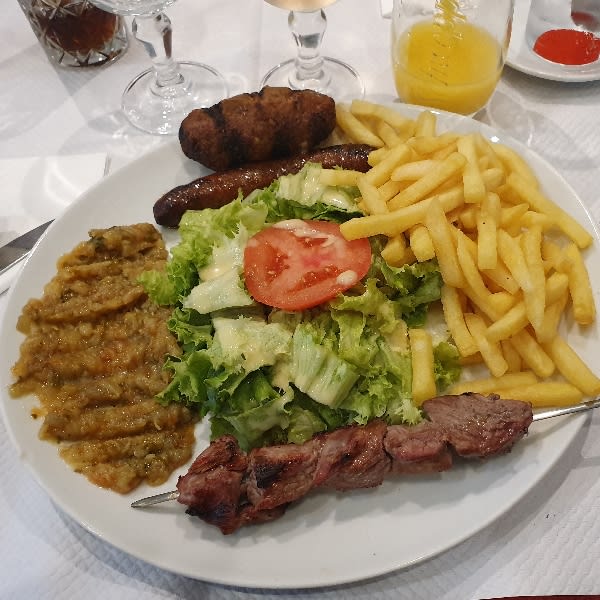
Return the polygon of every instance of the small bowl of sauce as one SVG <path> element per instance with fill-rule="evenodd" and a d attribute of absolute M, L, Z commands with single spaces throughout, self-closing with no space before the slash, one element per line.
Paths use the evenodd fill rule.
<path fill-rule="evenodd" d="M 556 64 L 576 66 L 586 65 L 596 62 L 600 57 L 600 37 L 596 34 L 600 28 L 600 7 L 596 7 L 585 0 L 532 0 L 526 30 L 526 39 L 533 51 L 542 58 Z"/>

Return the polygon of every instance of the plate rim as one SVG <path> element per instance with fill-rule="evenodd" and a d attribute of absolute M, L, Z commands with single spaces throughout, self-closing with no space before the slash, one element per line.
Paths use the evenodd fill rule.
<path fill-rule="evenodd" d="M 27 451 L 19 441 L 7 414 L 7 400 L 12 401 L 2 385 L 0 408 L 11 442 L 18 451 L 20 461 L 27 468 L 34 478 L 60 509 L 84 528 L 102 540 L 136 558 L 167 571 L 212 583 L 259 589 L 311 589 L 328 587 L 368 580 L 389 573 L 413 566 L 449 550 L 483 530 L 507 512 L 541 481 L 572 444 L 586 419 L 585 415 L 570 417 L 560 429 L 564 432 L 562 447 L 550 461 L 546 461 L 534 480 L 523 486 L 513 497 L 493 511 L 477 525 L 454 537 L 451 543 L 441 544 L 401 564 L 387 564 L 340 576 L 331 574 L 314 581 L 307 581 L 304 575 L 295 580 L 266 582 L 259 577 L 239 576 L 228 577 L 196 573 L 163 560 L 146 556 L 108 538 L 101 527 L 80 516 L 80 511 L 66 504 L 61 494 L 46 483 L 44 478 L 27 459 Z M 10 307 L 14 313 L 13 301 L 28 275 L 30 262 L 38 252 L 38 248 L 44 249 L 46 238 L 50 239 L 67 215 L 74 213 L 100 191 L 128 173 L 138 165 L 178 149 L 178 142 L 173 139 L 150 150 L 135 160 L 97 183 L 75 201 L 46 231 L 25 263 L 17 279 L 9 291 L 5 313 L 0 324 L 0 336 L 9 326 Z M 516 139 L 492 126 L 458 115 L 435 109 L 428 109 L 450 121 L 453 127 L 462 122 L 473 124 L 486 135 L 500 136 L 501 141 L 532 156 L 554 174 L 578 201 L 587 218 L 586 226 L 591 227 L 597 245 L 600 240 L 597 228 L 585 204 L 562 175 L 542 157 Z M 420 111 L 423 107 L 391 102 L 390 105 L 399 110 Z M 85 486 L 101 495 L 115 493 L 96 488 L 85 480 Z M 0 381 L 6 376 L 4 368 L 0 373 Z M 197 164 L 198 172 L 209 172 Z M 171 488 L 176 472 L 169 479 Z M 163 490 L 159 488 L 152 488 L 156 494 Z M 139 496 L 146 489 L 143 485 Z M 73 473 L 74 477 L 84 478 Z M 181 160 L 186 161 L 182 154 Z"/>

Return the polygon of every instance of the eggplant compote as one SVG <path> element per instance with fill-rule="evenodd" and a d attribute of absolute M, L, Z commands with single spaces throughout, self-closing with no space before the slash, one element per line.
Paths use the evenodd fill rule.
<path fill-rule="evenodd" d="M 44 418 L 39 434 L 41 439 L 60 442 L 60 456 L 76 471 L 82 473 L 95 484 L 122 493 L 130 491 L 143 481 L 155 486 L 164 482 L 173 470 L 190 460 L 194 442 L 194 420 L 189 410 L 180 404 L 161 406 L 154 398 L 168 384 L 169 374 L 162 369 L 166 354 L 180 355 L 180 348 L 165 324 L 172 310 L 151 303 L 137 279 L 144 270 L 165 268 L 167 254 L 162 237 L 152 225 L 146 223 L 90 231 L 90 240 L 81 243 L 58 261 L 57 274 L 45 287 L 41 298 L 30 300 L 23 309 L 16 328 L 26 336 L 20 348 L 20 357 L 12 370 L 17 380 L 10 389 L 13 396 L 35 394 L 40 402 L 31 415 Z"/>

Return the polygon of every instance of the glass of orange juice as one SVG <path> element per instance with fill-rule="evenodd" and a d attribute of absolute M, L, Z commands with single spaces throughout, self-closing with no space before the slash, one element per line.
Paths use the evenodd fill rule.
<path fill-rule="evenodd" d="M 474 115 L 486 106 L 496 87 L 503 68 L 510 38 L 514 0 L 394 0 L 392 19 L 392 62 L 396 88 L 402 102 L 437 108 L 466 115 Z"/>

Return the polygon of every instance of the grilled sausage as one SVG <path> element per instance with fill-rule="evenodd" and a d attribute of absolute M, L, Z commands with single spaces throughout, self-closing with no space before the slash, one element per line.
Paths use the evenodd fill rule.
<path fill-rule="evenodd" d="M 179 139 L 183 153 L 188 157 L 199 162 L 213 170 L 220 171 L 240 166 L 250 162 L 280 158 L 304 153 L 315 147 L 329 136 L 336 124 L 335 103 L 331 97 L 309 90 L 293 90 L 282 87 L 265 87 L 259 92 L 241 94 L 225 99 L 211 107 L 193 110 L 182 122 L 179 131 Z"/>
<path fill-rule="evenodd" d="M 320 163 L 324 168 L 340 167 L 365 172 L 369 169 L 368 154 L 372 149 L 369 145 L 353 144 L 344 144 L 315 150 L 306 154 L 290 158 L 254 163 L 236 169 L 211 174 L 174 188 L 162 196 L 154 205 L 153 211 L 156 224 L 176 228 L 186 210 L 199 210 L 205 208 L 218 208 L 235 199 L 240 191 L 245 196 L 254 190 L 263 188 L 271 184 L 274 180 L 283 175 L 297 173 L 306 162 Z"/>

